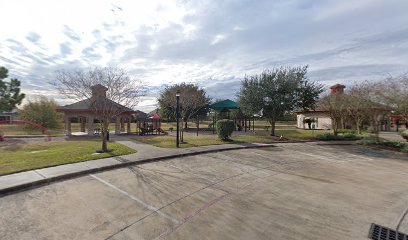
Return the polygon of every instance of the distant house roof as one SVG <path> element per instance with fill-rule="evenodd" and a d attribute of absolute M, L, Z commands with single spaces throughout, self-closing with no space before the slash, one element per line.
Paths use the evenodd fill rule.
<path fill-rule="evenodd" d="M 134 114 L 134 117 L 137 119 L 146 119 L 148 116 L 148 114 L 142 111 L 138 110 L 136 110 Z"/>
<path fill-rule="evenodd" d="M 209 105 L 209 108 L 213 109 L 217 111 L 226 111 L 230 109 L 238 109 L 240 108 L 239 104 L 231 100 L 227 99 L 227 100 L 220 101 L 213 104 Z"/>
<path fill-rule="evenodd" d="M 296 109 L 298 110 L 293 111 L 298 114 L 300 113 L 315 112 L 328 112 L 327 110 L 323 109 L 313 109 L 315 110 L 311 109 L 310 110 Z"/>
<path fill-rule="evenodd" d="M 155 114 L 159 114 L 160 109 L 158 108 L 155 109 L 148 113 L 148 116 L 153 116 Z"/>
<path fill-rule="evenodd" d="M 0 115 L 18 115 L 18 110 L 15 108 L 10 111 L 5 111 L 1 112 L 0 110 Z"/>

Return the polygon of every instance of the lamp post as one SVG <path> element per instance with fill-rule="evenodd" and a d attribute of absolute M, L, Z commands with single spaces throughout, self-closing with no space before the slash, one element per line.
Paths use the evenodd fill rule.
<path fill-rule="evenodd" d="M 180 93 L 178 90 L 176 93 L 176 116 L 177 126 L 176 131 L 177 129 L 176 138 L 176 147 L 179 148 L 179 139 L 180 135 L 179 130 L 179 118 L 180 112 L 179 114 L 180 109 L 179 108 L 179 103 Z"/>

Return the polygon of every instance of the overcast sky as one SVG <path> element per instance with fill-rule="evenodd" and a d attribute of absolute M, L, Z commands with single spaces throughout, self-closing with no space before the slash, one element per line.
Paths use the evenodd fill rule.
<path fill-rule="evenodd" d="M 137 109 L 148 111 L 155 108 L 158 92 L 167 84 L 183 82 L 194 82 L 206 89 L 210 97 L 234 99 L 242 76 L 258 73 L 265 69 L 282 66 L 309 65 L 309 78 L 329 85 L 337 83 L 350 84 L 356 81 L 379 79 L 389 75 L 397 75 L 408 72 L 408 0 L 294 0 L 202 1 L 196 0 L 164 1 L 74 0 L 67 1 L 0 0 L 0 65 L 8 68 L 11 76 L 21 80 L 23 90 L 31 99 L 37 95 L 48 95 L 62 104 L 73 102 L 58 95 L 49 84 L 58 69 L 70 69 L 79 67 L 115 65 L 127 69 L 132 76 L 142 81 L 146 87 L 147 95 L 141 99 Z"/>

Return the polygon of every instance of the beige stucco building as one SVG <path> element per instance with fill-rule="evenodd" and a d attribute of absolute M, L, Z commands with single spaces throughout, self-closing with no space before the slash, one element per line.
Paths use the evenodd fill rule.
<path fill-rule="evenodd" d="M 304 111 L 300 110 L 295 112 L 297 116 L 297 128 L 305 129 L 309 129 L 308 123 L 304 123 L 306 119 L 312 119 L 315 121 L 311 125 L 311 129 L 319 129 L 328 130 L 333 128 L 332 123 L 332 119 L 331 119 L 328 111 L 322 108 L 318 108 L 310 111 Z M 390 110 L 388 109 L 384 109 L 379 111 L 378 116 L 376 116 L 378 121 L 381 122 L 381 127 L 380 125 L 381 130 L 390 131 L 391 127 L 390 122 L 389 124 Z M 338 128 L 340 129 L 344 128 L 349 129 L 355 129 L 356 127 L 354 122 L 351 118 L 347 118 L 343 123 L 337 123 L 339 124 Z M 345 86 L 340 84 L 335 85 L 330 87 L 331 90 L 331 94 L 344 94 L 344 90 Z"/>
<path fill-rule="evenodd" d="M 314 111 L 310 111 L 306 112 L 302 111 L 297 112 L 297 128 L 308 129 L 308 125 L 309 124 L 305 123 L 305 119 L 313 119 L 316 121 L 315 122 L 311 124 L 313 130 L 314 129 L 331 129 L 332 127 L 332 121 L 327 112 L 328 111 L 320 110 L 316 110 Z"/>

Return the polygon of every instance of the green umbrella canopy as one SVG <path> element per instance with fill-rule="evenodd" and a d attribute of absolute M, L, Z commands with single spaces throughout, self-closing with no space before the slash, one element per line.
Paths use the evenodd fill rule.
<path fill-rule="evenodd" d="M 226 111 L 232 109 L 238 109 L 240 108 L 239 104 L 231 100 L 227 99 L 227 100 L 222 101 L 214 103 L 214 104 L 209 105 L 209 108 L 213 109 L 217 111 L 222 111 L 220 112 Z"/>

